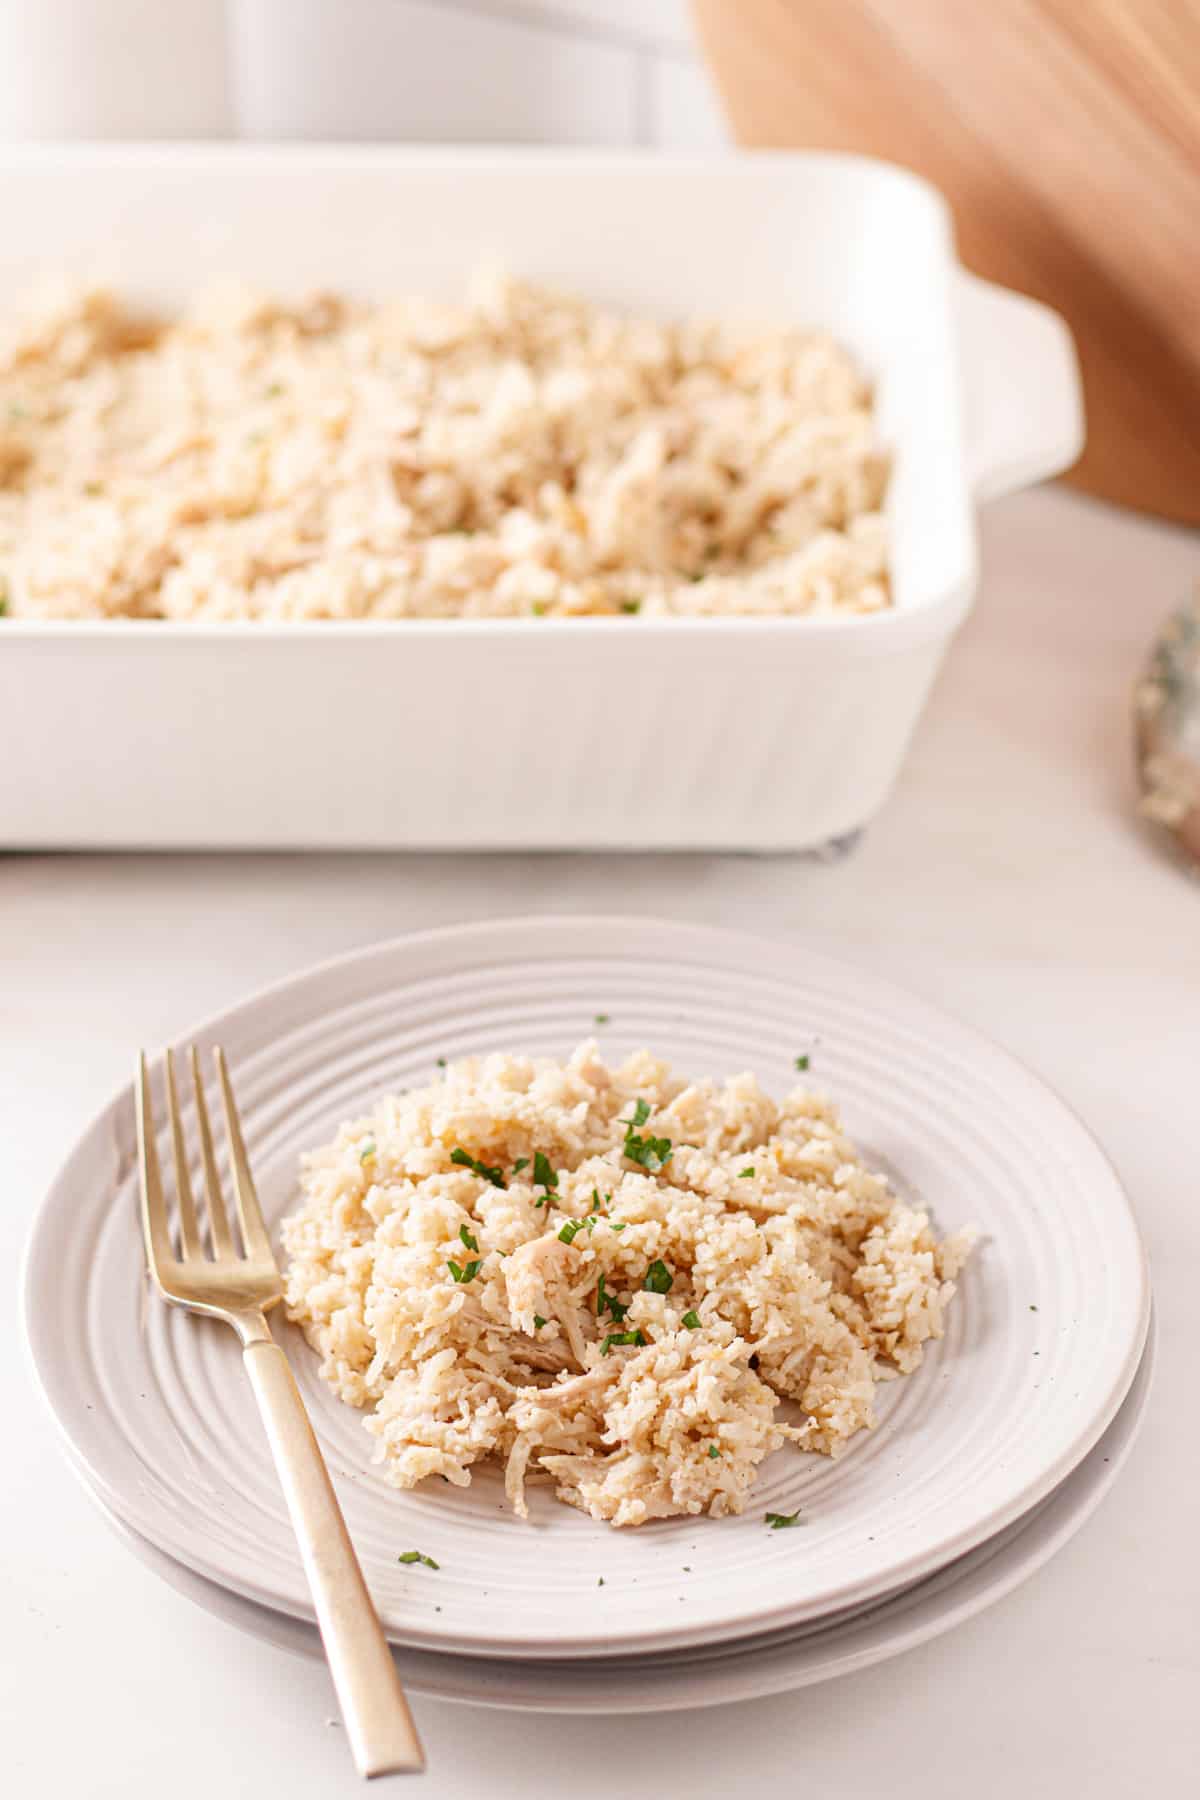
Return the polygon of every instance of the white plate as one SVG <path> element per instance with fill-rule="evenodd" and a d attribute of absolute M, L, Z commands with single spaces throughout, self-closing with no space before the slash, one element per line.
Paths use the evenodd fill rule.
<path fill-rule="evenodd" d="M 861 1669 L 909 1650 L 967 1620 L 1026 1581 L 1083 1526 L 1112 1484 L 1133 1446 L 1150 1390 L 1154 1357 L 1153 1330 L 1129 1395 L 1097 1445 L 1061 1485 L 1026 1516 L 933 1576 L 847 1619 L 701 1650 L 683 1650 L 640 1659 L 556 1663 L 501 1661 L 403 1648 L 395 1653 L 407 1690 L 433 1698 L 515 1709 L 562 1713 L 651 1712 L 712 1705 L 780 1693 Z M 258 1605 L 189 1571 L 122 1524 L 93 1494 L 108 1520 L 142 1562 L 201 1607 L 263 1641 L 313 1658 L 324 1656 L 315 1626 Z"/>
<path fill-rule="evenodd" d="M 296 1158 L 383 1087 L 427 1078 L 439 1056 L 502 1046 L 562 1054 L 605 1012 L 604 1049 L 618 1054 L 644 1041 L 696 1074 L 755 1069 L 778 1091 L 790 1085 L 795 1051 L 814 1046 L 812 1079 L 836 1094 L 864 1151 L 950 1230 L 974 1218 L 988 1235 L 966 1272 L 946 1337 L 915 1376 L 884 1390 L 880 1423 L 836 1464 L 783 1451 L 767 1463 L 746 1516 L 729 1521 L 679 1520 L 617 1534 L 537 1492 L 531 1525 L 511 1517 L 497 1470 L 484 1470 L 466 1492 L 438 1482 L 398 1495 L 373 1470 L 362 1420 L 317 1381 L 315 1360 L 293 1331 L 288 1341 L 389 1635 L 422 1648 L 517 1656 L 612 1656 L 772 1630 L 857 1605 L 931 1573 L 1003 1529 L 1050 1492 L 1092 1447 L 1128 1391 L 1144 1342 L 1150 1301 L 1144 1259 L 1127 1202 L 1107 1161 L 1068 1109 L 1011 1058 L 938 1013 L 860 973 L 781 943 L 662 922 L 615 919 L 518 920 L 414 936 L 328 964 L 258 995 L 194 1034 L 229 1049 L 264 1208 L 273 1221 L 295 1200 Z M 163 1307 L 146 1284 L 136 1219 L 132 1103 L 127 1090 L 89 1127 L 37 1217 L 24 1283 L 28 1335 L 42 1385 L 75 1456 L 106 1504 L 136 1530 L 189 1567 L 275 1609 L 312 1618 L 304 1578 L 232 1332 Z M 768 1532 L 762 1511 L 800 1509 L 802 1529 Z M 435 1557 L 440 1573 L 397 1564 L 408 1547 Z"/>

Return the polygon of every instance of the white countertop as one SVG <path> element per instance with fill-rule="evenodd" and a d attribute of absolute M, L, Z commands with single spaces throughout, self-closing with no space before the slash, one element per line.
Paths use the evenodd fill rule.
<path fill-rule="evenodd" d="M 80 1126 L 127 1076 L 135 1046 L 161 1043 L 245 991 L 327 954 L 429 924 L 534 910 L 635 910 L 785 933 L 877 970 L 940 1002 L 1022 1055 L 1078 1109 L 1118 1164 L 1138 1209 L 1153 1263 L 1161 1336 L 1156 1388 L 1134 1462 L 1084 1531 L 1024 1588 L 967 1625 L 900 1661 L 793 1695 L 688 1716 L 547 1719 L 417 1702 L 430 1763 L 423 1794 L 595 1800 L 629 1790 L 672 1800 L 726 1800 L 812 1788 L 840 1800 L 971 1794 L 974 1800 L 1080 1792 L 1092 1800 L 1189 1792 L 1200 1757 L 1200 1442 L 1187 1337 L 1200 1277 L 1200 891 L 1134 822 L 1127 697 L 1152 629 L 1198 574 L 1196 538 L 1058 493 L 1035 492 L 994 505 L 984 517 L 984 595 L 949 662 L 894 799 L 847 862 L 707 857 L 0 857 L 0 1256 L 12 1268 L 37 1200 Z M 252 1642 L 167 1589 L 120 1547 L 66 1468 L 18 1347 L 14 1273 L 0 1326 L 0 1402 L 7 1436 L 0 1506 L 0 1769 L 12 1800 L 183 1800 L 287 1791 L 292 1800 L 357 1794 L 324 1669 Z"/>

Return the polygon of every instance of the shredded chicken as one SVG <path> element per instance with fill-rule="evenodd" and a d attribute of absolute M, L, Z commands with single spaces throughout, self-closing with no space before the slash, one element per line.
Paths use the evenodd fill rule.
<path fill-rule="evenodd" d="M 827 1101 L 801 1088 L 777 1105 L 748 1074 L 726 1083 L 682 1083 L 645 1051 L 609 1070 L 588 1043 L 564 1064 L 499 1055 L 459 1062 L 432 1086 L 388 1100 L 304 1162 L 305 1205 L 285 1224 L 287 1307 L 323 1358 L 323 1374 L 346 1400 L 363 1408 L 387 1479 L 407 1488 L 435 1472 L 462 1486 L 481 1459 L 501 1457 L 510 1505 L 527 1516 L 526 1480 L 539 1471 L 553 1480 L 558 1498 L 618 1527 L 676 1514 L 739 1512 L 764 1458 L 785 1444 L 834 1456 L 872 1419 L 875 1382 L 916 1368 L 928 1339 L 938 1337 L 971 1234 L 938 1242 L 927 1221 L 861 1165 Z M 799 1407 L 799 1423 L 784 1420 L 783 1400 Z"/>

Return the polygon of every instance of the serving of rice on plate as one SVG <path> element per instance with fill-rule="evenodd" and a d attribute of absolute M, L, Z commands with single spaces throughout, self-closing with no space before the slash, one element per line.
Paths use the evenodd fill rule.
<path fill-rule="evenodd" d="M 763 1458 L 785 1444 L 834 1457 L 872 1420 L 875 1382 L 917 1368 L 925 1342 L 937 1338 L 973 1233 L 937 1241 L 926 1214 L 907 1205 L 861 1163 L 829 1101 L 801 1086 L 776 1104 L 749 1073 L 724 1082 L 683 1080 L 644 1049 L 611 1068 L 588 1041 L 564 1063 L 497 1053 L 455 1062 L 430 1086 L 388 1098 L 302 1162 L 303 1206 L 284 1222 L 286 1308 L 322 1359 L 321 1373 L 343 1399 L 362 1409 L 386 1480 L 406 1489 L 435 1474 L 463 1487 L 482 1458 L 503 1458 L 510 1504 L 527 1517 L 526 1477 L 548 1475 L 559 1499 L 617 1527 L 673 1515 L 740 1513 Z"/>

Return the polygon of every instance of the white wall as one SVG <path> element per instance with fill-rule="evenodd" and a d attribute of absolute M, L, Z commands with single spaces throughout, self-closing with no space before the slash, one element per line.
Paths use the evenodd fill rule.
<path fill-rule="evenodd" d="M 237 132 L 254 137 L 458 139 L 709 148 L 728 141 L 715 96 L 694 48 L 686 0 L 227 0 L 7 0 L 0 0 L 0 137 L 191 136 Z"/>

